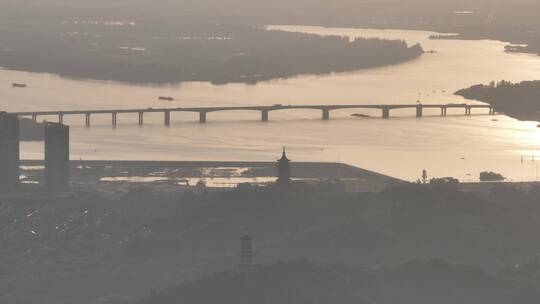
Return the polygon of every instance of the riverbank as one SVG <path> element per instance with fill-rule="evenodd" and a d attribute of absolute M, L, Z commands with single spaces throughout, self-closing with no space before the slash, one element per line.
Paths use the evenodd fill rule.
<path fill-rule="evenodd" d="M 466 118 L 463 110 L 450 110 L 447 117 L 439 117 L 441 111 L 425 110 L 425 119 L 405 118 L 411 111 L 392 111 L 392 119 L 351 119 L 350 114 L 380 115 L 380 111 L 360 110 L 332 111 L 330 122 L 321 120 L 320 111 L 299 110 L 272 112 L 269 123 L 260 123 L 260 114 L 247 112 L 211 113 L 207 124 L 201 125 L 193 114 L 174 113 L 171 117 L 171 126 L 163 127 L 163 116 L 159 114 L 144 115 L 144 127 L 138 127 L 136 116 L 119 115 L 117 128 L 112 128 L 110 115 L 92 115 L 91 128 L 85 128 L 81 117 L 64 117 L 64 122 L 71 126 L 71 155 L 73 159 L 176 160 L 274 160 L 283 146 L 287 146 L 293 160 L 343 162 L 410 181 L 417 180 L 425 168 L 431 177 L 452 176 L 465 181 L 483 171 L 492 170 L 514 180 L 534 180 L 534 170 L 526 168 L 520 162 L 520 154 L 533 155 L 538 149 L 537 123 L 519 122 L 505 116 L 474 115 Z M 277 104 L 307 105 L 324 102 L 330 104 L 383 103 L 410 104 L 419 99 L 424 103 L 469 103 L 452 92 L 476 83 L 486 83 L 494 79 L 506 79 L 515 82 L 534 78 L 540 67 L 540 56 L 507 54 L 503 50 L 505 44 L 497 41 L 429 40 L 429 32 L 307 27 L 287 28 L 291 30 L 306 31 L 320 35 L 356 37 L 378 37 L 382 39 L 404 39 L 410 44 L 418 43 L 438 53 L 424 55 L 412 62 L 383 68 L 324 76 L 305 76 L 259 83 L 255 85 L 233 84 L 216 86 L 209 83 L 187 83 L 171 86 L 138 86 L 112 82 L 85 81 L 62 78 L 54 75 L 0 70 L 0 108 L 11 112 L 72 109 L 141 108 L 272 105 Z M 20 156 L 24 159 L 42 159 L 43 144 L 23 142 Z M 12 82 L 24 82 L 29 85 L 26 89 L 11 88 Z M 158 96 L 173 96 L 175 101 L 159 101 Z M 57 116 L 40 117 L 56 122 Z M 432 153 L 438 153 L 438 158 L 431 157 Z"/>
<path fill-rule="evenodd" d="M 505 113 L 510 116 L 523 121 L 540 121 L 540 106 L 538 103 L 538 96 L 540 96 L 540 81 L 527 81 L 515 83 L 504 81 L 497 83 L 493 82 L 488 85 L 476 85 L 469 88 L 457 91 L 456 94 L 465 98 L 485 102 L 493 106 L 497 112 Z"/>
<path fill-rule="evenodd" d="M 510 44 L 505 47 L 505 51 L 509 53 L 515 53 L 534 54 L 540 56 L 540 46 L 537 41 L 538 37 L 525 37 L 517 38 L 501 33 L 493 32 L 495 33 L 466 33 L 446 34 L 442 34 L 432 35 L 429 39 L 450 40 L 477 40 L 490 39 L 494 40 L 505 41 Z"/>
<path fill-rule="evenodd" d="M 326 75 L 331 73 L 348 72 L 403 63 L 419 58 L 424 52 L 420 45 L 409 45 L 401 40 L 390 40 L 357 38 L 351 41 L 348 37 L 274 31 L 248 26 L 202 26 L 189 30 L 178 28 L 166 31 L 146 25 L 133 25 L 138 31 L 116 31 L 106 27 L 64 23 L 58 29 L 56 24 L 42 24 L 39 28 L 22 20 L 12 22 L 9 27 L 0 27 L 0 38 L 2 45 L 0 52 L 0 67 L 12 70 L 56 74 L 67 78 L 113 81 L 145 85 L 165 85 L 189 82 L 209 82 L 213 84 L 242 83 L 253 84 L 274 79 L 284 79 L 302 75 Z"/>
<path fill-rule="evenodd" d="M 276 163 L 272 162 L 194 161 L 126 161 L 105 160 L 101 161 L 70 161 L 72 185 L 76 188 L 81 186 L 85 188 L 91 185 L 106 188 L 131 188 L 144 185 L 164 186 L 177 189 L 194 187 L 202 182 L 207 188 L 232 188 L 241 184 L 266 185 L 275 182 L 277 173 Z M 403 182 L 398 179 L 371 171 L 340 163 L 306 162 L 292 162 L 291 169 L 293 180 L 310 184 L 315 184 L 326 181 L 333 182 L 339 182 L 350 191 L 363 191 L 375 192 L 380 191 L 390 186 Z M 29 185 L 38 185 L 42 183 L 44 171 L 44 162 L 39 160 L 22 160 L 21 165 L 21 173 L 24 177 L 23 183 Z"/>

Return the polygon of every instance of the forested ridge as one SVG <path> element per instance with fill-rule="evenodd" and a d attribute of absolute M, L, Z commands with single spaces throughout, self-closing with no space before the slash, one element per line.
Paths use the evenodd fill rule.
<path fill-rule="evenodd" d="M 491 104 L 497 112 L 502 112 L 516 118 L 523 120 L 540 120 L 540 101 L 538 97 L 540 96 L 540 81 L 526 81 L 518 83 L 514 83 L 507 81 L 502 81 L 497 83 L 493 82 L 487 85 L 479 84 L 466 89 L 459 90 L 455 93 L 468 99 L 472 99 L 482 101 Z"/>

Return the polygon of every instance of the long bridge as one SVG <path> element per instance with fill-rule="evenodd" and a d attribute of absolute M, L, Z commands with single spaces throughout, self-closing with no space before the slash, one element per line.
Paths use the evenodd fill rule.
<path fill-rule="evenodd" d="M 269 106 L 251 106 L 195 107 L 128 109 L 85 110 L 53 111 L 17 112 L 11 113 L 19 116 L 17 117 L 30 117 L 35 121 L 41 116 L 54 116 L 58 118 L 58 122 L 63 123 L 65 116 L 79 115 L 84 117 L 86 127 L 90 127 L 92 115 L 111 115 L 112 125 L 117 126 L 117 119 L 119 114 L 138 114 L 138 125 L 144 125 L 144 114 L 149 113 L 163 113 L 164 117 L 164 124 L 169 127 L 171 120 L 171 113 L 176 112 L 191 112 L 199 114 L 199 122 L 204 124 L 207 120 L 207 114 L 212 112 L 235 111 L 251 111 L 260 112 L 261 117 L 261 121 L 265 122 L 269 120 L 269 113 L 272 111 L 302 109 L 309 109 L 321 111 L 323 120 L 330 120 L 330 112 L 343 109 L 376 109 L 381 111 L 381 117 L 384 119 L 390 119 L 391 110 L 404 109 L 414 109 L 417 118 L 423 117 L 423 109 L 440 109 L 440 116 L 447 116 L 447 109 L 463 109 L 466 116 L 471 115 L 473 109 L 489 109 L 489 115 L 494 115 L 495 111 L 490 105 L 472 104 L 464 104 L 360 104 L 338 105 L 284 105 L 280 104 Z"/>

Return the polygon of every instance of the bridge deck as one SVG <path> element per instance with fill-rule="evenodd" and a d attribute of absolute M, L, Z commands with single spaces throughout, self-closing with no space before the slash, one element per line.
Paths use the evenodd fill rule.
<path fill-rule="evenodd" d="M 322 111 L 322 120 L 329 120 L 331 111 L 343 109 L 375 109 L 382 110 L 382 119 L 389 119 L 391 110 L 411 108 L 416 110 L 416 117 L 423 117 L 423 108 L 438 108 L 441 112 L 441 116 L 446 116 L 448 108 L 461 108 L 465 110 L 465 115 L 471 115 L 471 110 L 475 108 L 484 108 L 489 109 L 489 115 L 495 115 L 493 108 L 489 105 L 475 104 L 471 105 L 463 103 L 464 104 L 365 104 L 333 105 L 287 105 L 257 106 L 205 107 L 152 108 L 138 109 L 119 109 L 85 110 L 49 111 L 17 112 L 12 113 L 20 117 L 31 116 L 33 120 L 37 120 L 37 116 L 48 116 L 53 115 L 58 116 L 58 121 L 62 124 L 66 115 L 85 115 L 85 126 L 90 127 L 91 115 L 98 114 L 108 114 L 112 116 L 112 125 L 116 127 L 118 114 L 133 113 L 138 113 L 138 125 L 144 125 L 144 113 L 164 113 L 164 125 L 170 125 L 171 117 L 171 112 L 190 112 L 199 113 L 199 122 L 203 123 L 207 121 L 207 113 L 223 111 L 256 111 L 261 112 L 261 121 L 265 122 L 269 120 L 269 112 L 281 110 L 309 109 Z"/>
<path fill-rule="evenodd" d="M 376 104 L 372 105 L 366 104 L 356 105 L 353 104 L 349 105 L 284 105 L 262 106 L 241 106 L 219 107 L 188 107 L 166 108 L 150 108 L 128 109 L 114 109 L 92 110 L 74 110 L 44 111 L 12 112 L 19 116 L 31 116 L 36 115 L 40 116 L 55 115 L 74 115 L 97 114 L 116 114 L 129 113 L 184 112 L 206 112 L 231 111 L 245 110 L 246 111 L 272 111 L 294 109 L 334 110 L 345 109 L 387 109 L 424 108 L 438 108 L 442 109 L 449 108 L 462 108 L 466 109 L 481 108 L 486 108 L 490 109 L 491 105 L 472 104 L 474 105 L 466 104 Z"/>

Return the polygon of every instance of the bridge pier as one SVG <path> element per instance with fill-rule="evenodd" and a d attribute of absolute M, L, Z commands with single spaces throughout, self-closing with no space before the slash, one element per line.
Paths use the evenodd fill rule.
<path fill-rule="evenodd" d="M 91 115 L 90 113 L 85 113 L 85 127 L 88 127 L 86 128 L 90 127 L 90 123 Z"/>
<path fill-rule="evenodd" d="M 267 110 L 262 110 L 261 113 L 261 121 L 263 122 L 267 122 L 269 119 L 269 111 Z"/>
<path fill-rule="evenodd" d="M 164 114 L 164 125 L 166 126 L 170 126 L 170 111 L 165 111 Z"/>
<path fill-rule="evenodd" d="M 441 107 L 441 117 L 446 117 L 447 115 L 447 107 Z"/>
<path fill-rule="evenodd" d="M 329 120 L 330 118 L 330 110 L 328 109 L 324 109 L 323 107 L 322 112 L 322 119 L 325 120 Z"/>
<path fill-rule="evenodd" d="M 491 105 L 447 104 L 417 104 L 376 104 L 364 105 L 360 104 L 356 105 L 333 105 L 329 104 L 309 105 L 284 105 L 264 106 L 210 107 L 184 108 L 136 109 L 86 110 L 54 111 L 22 112 L 14 112 L 20 117 L 28 117 L 37 122 L 39 116 L 49 116 L 58 117 L 58 123 L 64 123 L 64 118 L 68 115 L 84 115 L 85 119 L 85 126 L 90 127 L 92 114 L 111 114 L 111 121 L 113 126 L 117 126 L 117 118 L 118 114 L 138 114 L 138 124 L 143 126 L 144 120 L 144 114 L 154 112 L 164 113 L 163 122 L 165 126 L 170 126 L 171 112 L 181 111 L 182 112 L 199 113 L 199 122 L 204 124 L 207 120 L 207 113 L 219 111 L 247 110 L 261 113 L 261 121 L 265 122 L 269 120 L 269 115 L 271 111 L 289 109 L 305 109 L 320 110 L 322 115 L 322 120 L 329 120 L 331 111 L 342 109 L 370 108 L 369 109 L 381 110 L 383 119 L 390 119 L 390 111 L 397 109 L 416 109 L 416 117 L 423 117 L 423 108 L 439 108 L 441 117 L 447 116 L 447 112 L 448 108 L 455 109 L 464 109 L 466 117 L 472 115 L 472 109 L 480 108 L 489 110 L 489 115 L 497 115 L 495 110 Z"/>
<path fill-rule="evenodd" d="M 390 117 L 390 109 L 388 108 L 382 108 L 382 118 L 385 119 L 389 119 Z"/>
<path fill-rule="evenodd" d="M 421 118 L 423 115 L 423 107 L 420 105 L 419 104 L 416 108 L 416 116 L 417 118 Z"/>
<path fill-rule="evenodd" d="M 203 111 L 202 111 L 200 112 L 199 113 L 199 123 L 206 123 L 207 119 L 207 112 Z"/>

